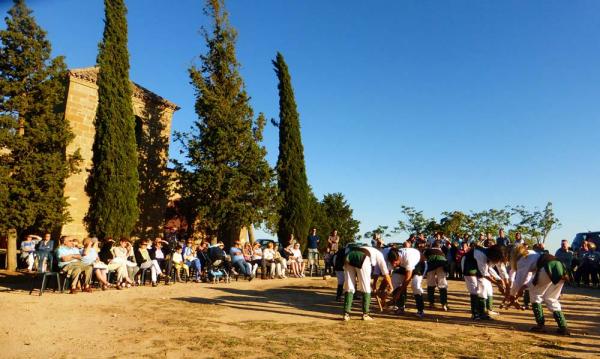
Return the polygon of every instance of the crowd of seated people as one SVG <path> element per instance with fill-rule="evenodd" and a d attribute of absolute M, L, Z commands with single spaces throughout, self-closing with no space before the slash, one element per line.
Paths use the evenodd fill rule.
<path fill-rule="evenodd" d="M 66 289 L 71 293 L 92 292 L 92 285 L 97 283 L 97 287 L 105 290 L 109 288 L 122 289 L 144 284 L 148 279 L 153 287 L 164 281 L 168 285 L 172 279 L 182 283 L 184 275 L 187 281 L 198 282 L 207 281 L 208 275 L 207 271 L 213 263 L 218 263 L 230 276 L 243 277 L 250 281 L 256 278 L 259 270 L 262 279 L 283 279 L 289 276 L 299 278 L 304 277 L 304 261 L 299 244 L 293 238 L 285 248 L 280 247 L 278 243 L 268 242 L 263 248 L 259 242 L 252 244 L 246 242 L 244 246 L 237 240 L 227 252 L 222 242 L 212 245 L 205 241 L 195 241 L 191 239 L 181 241 L 176 238 L 170 241 L 160 237 L 153 239 L 121 238 L 116 242 L 111 238 L 100 241 L 96 238 L 86 238 L 82 241 L 70 236 L 62 236 L 57 247 L 49 234 L 44 234 L 43 238 L 31 235 L 21 242 L 21 259 L 28 272 L 60 271 L 69 281 Z"/>

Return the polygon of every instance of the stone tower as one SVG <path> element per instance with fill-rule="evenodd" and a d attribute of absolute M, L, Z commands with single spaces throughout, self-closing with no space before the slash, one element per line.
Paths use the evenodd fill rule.
<path fill-rule="evenodd" d="M 136 138 L 138 145 L 140 188 L 139 204 L 141 212 L 139 222 L 136 229 L 137 234 L 143 236 L 154 236 L 162 232 L 167 201 L 169 176 L 167 169 L 169 143 L 172 115 L 179 107 L 171 102 L 132 82 L 132 101 L 136 124 Z M 65 195 L 68 199 L 68 208 L 72 221 L 63 226 L 62 233 L 82 238 L 88 235 L 83 219 L 89 207 L 89 199 L 85 191 L 85 186 L 91 165 L 94 136 L 94 122 L 98 101 L 98 88 L 96 84 L 98 71 L 96 67 L 69 70 L 69 81 L 65 112 L 65 118 L 69 123 L 75 137 L 66 149 L 69 154 L 79 150 L 83 160 L 80 172 L 69 177 L 65 184 Z"/>

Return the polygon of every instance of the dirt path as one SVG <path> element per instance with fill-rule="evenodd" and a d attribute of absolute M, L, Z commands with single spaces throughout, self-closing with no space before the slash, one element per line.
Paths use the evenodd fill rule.
<path fill-rule="evenodd" d="M 467 295 L 461 282 L 451 282 L 449 299 L 451 312 L 428 311 L 425 319 L 419 319 L 414 316 L 413 300 L 409 299 L 407 314 L 401 317 L 374 312 L 376 319 L 372 324 L 356 320 L 346 323 L 340 321 L 341 305 L 333 300 L 335 280 L 306 278 L 302 279 L 240 281 L 227 284 L 179 284 L 171 286 L 148 287 L 71 295 L 48 292 L 41 297 L 19 290 L 10 290 L 0 282 L 0 358 L 28 358 L 45 357 L 58 358 L 95 357 L 102 358 L 143 357 L 221 357 L 230 358 L 287 357 L 291 358 L 364 357 L 428 357 L 432 356 L 465 357 L 550 357 L 600 357 L 600 290 L 573 290 L 562 297 L 567 319 L 575 335 L 565 338 L 550 334 L 531 334 L 527 330 L 533 323 L 531 312 L 505 311 L 494 322 L 474 323 L 469 319 Z M 554 329 L 554 323 L 550 314 L 546 312 L 549 327 Z"/>

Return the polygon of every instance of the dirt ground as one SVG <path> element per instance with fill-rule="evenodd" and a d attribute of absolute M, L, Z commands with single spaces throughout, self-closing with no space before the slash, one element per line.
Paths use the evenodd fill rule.
<path fill-rule="evenodd" d="M 107 358 L 199 358 L 339 358 L 492 357 L 600 357 L 600 290 L 567 289 L 561 299 L 573 336 L 563 337 L 552 334 L 533 334 L 527 331 L 534 324 L 530 311 L 501 310 L 501 315 L 491 322 L 474 322 L 469 319 L 469 299 L 462 282 L 451 281 L 449 293 L 450 311 L 428 310 L 424 319 L 415 317 L 414 302 L 409 295 L 407 313 L 402 316 L 379 312 L 373 304 L 374 322 L 358 321 L 358 301 L 355 307 L 357 315 L 348 323 L 341 321 L 341 304 L 334 301 L 335 279 L 309 278 L 300 279 L 239 281 L 228 284 L 178 284 L 153 288 L 149 286 L 118 291 L 112 290 L 72 295 L 47 292 L 42 296 L 29 295 L 23 278 L 0 272 L 0 358 L 75 358 L 84 357 Z M 552 332 L 555 327 L 551 314 L 546 311 L 547 323 Z"/>

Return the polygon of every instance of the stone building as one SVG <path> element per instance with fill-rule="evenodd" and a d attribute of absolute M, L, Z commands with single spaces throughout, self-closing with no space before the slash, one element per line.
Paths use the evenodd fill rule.
<path fill-rule="evenodd" d="M 168 196 L 168 187 L 169 176 L 167 172 L 168 153 L 172 115 L 180 108 L 171 102 L 132 82 L 133 95 L 132 99 L 136 125 L 136 136 L 138 147 L 140 186 L 139 202 L 141 211 L 140 218 L 136 231 L 141 235 L 155 235 L 161 232 L 164 221 Z M 88 235 L 83 220 L 89 206 L 89 199 L 85 191 L 85 186 L 92 160 L 92 149 L 95 131 L 94 122 L 98 101 L 98 88 L 96 84 L 98 71 L 96 67 L 70 70 L 65 115 L 75 136 L 66 150 L 69 154 L 79 150 L 83 160 L 81 171 L 69 177 L 65 184 L 65 195 L 68 199 L 70 216 L 72 221 L 63 226 L 62 233 L 82 238 Z"/>

